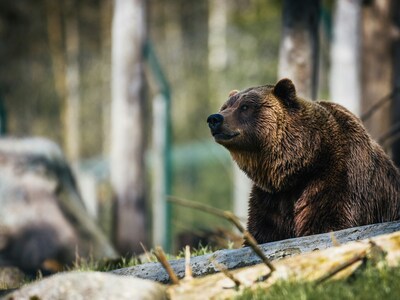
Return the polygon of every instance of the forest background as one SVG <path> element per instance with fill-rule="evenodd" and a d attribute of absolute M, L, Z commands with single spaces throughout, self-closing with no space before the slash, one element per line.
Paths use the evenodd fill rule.
<path fill-rule="evenodd" d="M 140 101 L 142 105 L 142 136 L 126 135 L 125 139 L 144 144 L 143 167 L 132 162 L 132 168 L 143 168 L 145 174 L 142 186 L 146 245 L 152 245 L 152 215 L 154 164 L 152 154 L 154 143 L 154 101 L 160 93 L 156 76 L 164 78 L 171 96 L 171 147 L 172 151 L 169 194 L 209 204 L 219 208 L 236 211 L 234 197 L 243 197 L 248 192 L 235 190 L 239 178 L 227 151 L 213 142 L 205 121 L 208 115 L 217 111 L 226 98 L 230 90 L 275 83 L 281 76 L 284 29 L 296 1 L 258 0 L 204 0 L 198 1 L 176 0 L 135 1 L 146 16 L 144 38 L 147 51 L 154 53 L 161 68 L 161 74 L 155 74 L 144 54 L 144 92 Z M 115 201 L 115 194 L 109 184 L 112 149 L 115 137 L 112 127 L 113 92 L 113 47 L 116 12 L 113 0 L 62 1 L 44 0 L 0 1 L 0 132 L 12 136 L 43 136 L 55 141 L 61 146 L 80 180 L 82 190 L 90 212 L 111 238 L 115 237 L 111 209 Z M 316 79 L 308 98 L 322 98 L 335 101 L 348 101 L 343 94 L 351 95 L 357 113 L 364 121 L 372 135 L 399 164 L 397 139 L 400 129 L 397 106 L 399 73 L 399 3 L 387 0 L 363 1 L 310 1 L 303 2 L 304 12 L 318 8 L 318 50 L 310 60 L 317 65 Z M 188 241 L 184 235 L 189 231 L 196 236 L 209 235 L 207 231 L 230 228 L 225 222 L 202 213 L 173 206 L 168 216 L 168 238 L 171 249 L 177 250 Z M 348 44 L 356 54 L 343 62 L 335 51 L 335 43 L 346 41 L 341 34 L 347 31 L 352 35 Z M 344 77 L 354 69 L 355 76 L 346 82 L 352 86 L 337 87 L 333 78 Z M 95 191 L 87 192 L 84 185 L 95 182 Z M 338 14 L 341 4 L 342 14 Z"/>

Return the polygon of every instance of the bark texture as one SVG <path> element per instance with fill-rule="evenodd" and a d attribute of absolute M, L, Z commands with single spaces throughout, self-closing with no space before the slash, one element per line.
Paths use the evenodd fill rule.
<path fill-rule="evenodd" d="M 140 242 L 147 244 L 147 237 L 145 199 L 145 192 L 144 143 L 145 130 L 144 125 L 144 109 L 145 101 L 143 93 L 144 88 L 143 47 L 147 35 L 146 24 L 146 0 L 115 0 L 112 34 L 112 109 L 111 154 L 111 180 L 115 195 L 115 240 L 117 248 L 123 255 L 142 252 Z"/>
<path fill-rule="evenodd" d="M 328 233 L 268 243 L 260 245 L 267 258 L 271 260 L 276 260 L 295 255 L 328 248 L 334 246 L 333 235 L 337 242 L 343 244 L 352 241 L 370 238 L 378 235 L 391 233 L 400 230 L 400 221 L 394 222 L 370 225 L 342 230 L 333 233 Z M 193 277 L 202 276 L 220 271 L 215 265 L 219 264 L 223 265 L 228 269 L 233 269 L 253 265 L 261 262 L 248 246 L 244 248 L 229 250 L 220 250 L 210 254 L 191 258 L 191 265 L 193 272 Z M 165 283 L 169 281 L 168 275 L 160 263 L 147 263 L 141 265 L 112 271 L 112 273 L 123 275 L 128 275 Z M 172 267 L 179 278 L 184 278 L 185 263 L 184 259 L 169 261 Z"/>
<path fill-rule="evenodd" d="M 299 1 L 293 0 L 285 0 L 283 7 L 283 24 L 281 44 L 279 54 L 278 79 L 286 77 L 291 79 L 295 83 L 299 96 L 315 100 L 317 97 L 317 88 L 319 52 L 319 30 L 320 0 L 314 0 Z"/>

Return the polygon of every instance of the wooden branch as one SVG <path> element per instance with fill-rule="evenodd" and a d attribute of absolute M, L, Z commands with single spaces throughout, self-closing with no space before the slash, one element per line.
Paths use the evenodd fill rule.
<path fill-rule="evenodd" d="M 383 97 L 374 103 L 360 118 L 362 122 L 364 122 L 371 118 L 372 115 L 377 111 L 387 102 L 393 99 L 394 96 L 400 91 L 400 87 L 395 87 L 389 94 Z"/>
<path fill-rule="evenodd" d="M 154 254 L 155 255 L 157 259 L 161 264 L 168 274 L 170 279 L 173 284 L 179 284 L 179 280 L 175 273 L 168 262 L 164 252 L 161 247 L 156 247 Z"/>
<path fill-rule="evenodd" d="M 190 246 L 187 245 L 185 248 L 185 279 L 187 280 L 191 280 L 193 278 L 192 273 L 192 269 L 190 263 L 191 256 L 190 251 Z"/>
<path fill-rule="evenodd" d="M 214 260 L 212 262 L 214 266 L 235 284 L 234 288 L 237 289 L 243 284 L 229 272 L 224 265 L 220 264 Z"/>
<path fill-rule="evenodd" d="M 260 258 L 248 247 L 238 249 L 220 250 L 210 254 L 194 257 L 191 258 L 191 264 L 194 277 L 219 272 L 212 263 L 212 259 L 221 264 L 225 265 L 229 270 L 241 267 L 253 265 L 261 262 Z M 268 259 L 272 260 L 276 260 L 302 253 L 325 249 L 334 246 L 332 242 L 332 233 L 321 234 L 284 240 L 260 245 L 261 249 Z M 384 223 L 351 228 L 334 232 L 335 237 L 338 243 L 343 244 L 352 241 L 370 238 L 379 235 L 391 233 L 400 230 L 400 221 Z M 122 275 L 129 275 L 141 278 L 154 280 L 160 282 L 169 282 L 169 277 L 163 268 L 159 263 L 148 263 L 132 267 L 120 269 L 111 272 Z M 169 263 L 179 278 L 183 278 L 185 273 L 185 259 L 171 260 Z"/>
<path fill-rule="evenodd" d="M 341 271 L 362 260 L 365 259 L 367 253 L 365 250 L 364 252 L 355 254 L 354 256 L 333 268 L 327 273 L 317 280 L 317 284 L 322 283 L 331 278 L 335 275 Z"/>
<path fill-rule="evenodd" d="M 259 247 L 257 242 L 253 236 L 247 231 L 241 223 L 238 217 L 229 211 L 224 211 L 201 203 L 190 201 L 175 197 L 169 197 L 169 201 L 180 205 L 199 210 L 221 217 L 229 221 L 242 233 L 245 240 L 248 244 L 253 250 L 254 252 L 269 269 L 271 274 L 275 269 L 272 264 Z"/>

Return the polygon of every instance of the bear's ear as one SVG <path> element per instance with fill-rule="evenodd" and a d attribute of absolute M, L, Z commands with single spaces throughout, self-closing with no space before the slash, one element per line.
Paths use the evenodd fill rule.
<path fill-rule="evenodd" d="M 238 90 L 232 90 L 231 92 L 230 90 L 228 97 L 232 97 L 233 96 L 239 92 Z"/>
<path fill-rule="evenodd" d="M 293 82 L 289 79 L 285 78 L 276 83 L 273 90 L 273 94 L 278 98 L 288 107 L 294 108 L 298 107 L 298 105 L 295 86 L 294 86 Z"/>

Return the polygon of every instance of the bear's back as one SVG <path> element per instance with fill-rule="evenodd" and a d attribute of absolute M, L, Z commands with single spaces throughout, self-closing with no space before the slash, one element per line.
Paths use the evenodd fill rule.
<path fill-rule="evenodd" d="M 379 144 L 370 137 L 360 119 L 353 114 L 344 107 L 338 104 L 324 101 L 316 102 L 325 108 L 334 118 L 339 129 L 340 137 L 344 140 L 341 146 L 344 149 L 343 156 L 347 166 L 347 183 L 351 191 L 362 201 L 357 203 L 360 208 L 361 218 L 365 224 L 396 220 L 400 218 L 400 172 Z"/>

